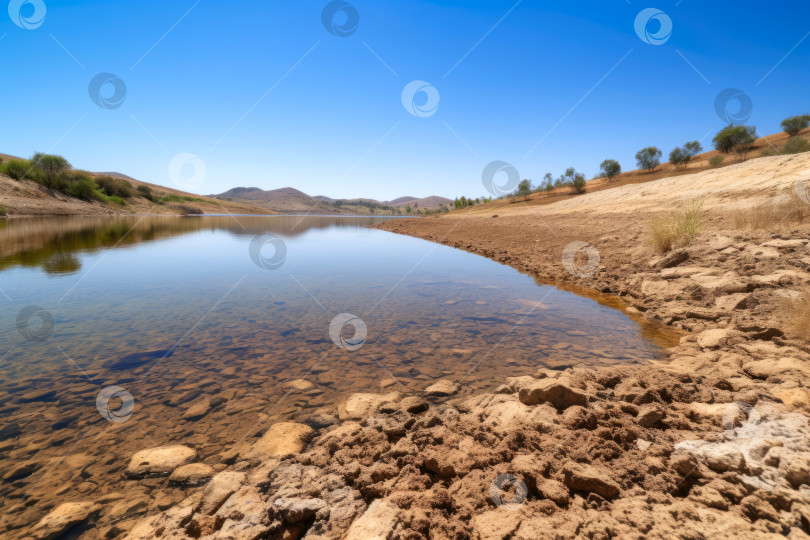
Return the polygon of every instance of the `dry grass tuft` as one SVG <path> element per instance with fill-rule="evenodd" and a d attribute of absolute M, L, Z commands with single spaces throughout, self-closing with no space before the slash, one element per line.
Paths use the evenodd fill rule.
<path fill-rule="evenodd" d="M 798 223 L 807 222 L 810 218 L 810 206 L 794 196 L 790 200 L 768 204 L 761 205 L 748 209 L 737 211 L 732 216 L 733 225 L 735 229 L 744 230 L 766 230 L 770 231 L 789 228 Z"/>
<path fill-rule="evenodd" d="M 702 224 L 699 213 L 703 203 L 702 201 L 691 204 L 685 211 L 675 213 L 665 218 L 654 221 L 650 226 L 651 230 L 651 241 L 655 250 L 660 253 L 666 253 L 674 249 L 689 245 L 699 233 L 702 228 Z"/>
<path fill-rule="evenodd" d="M 800 297 L 786 301 L 782 307 L 783 312 L 787 319 L 787 330 L 789 335 L 802 339 L 806 341 L 810 341 L 810 292 L 805 291 Z"/>

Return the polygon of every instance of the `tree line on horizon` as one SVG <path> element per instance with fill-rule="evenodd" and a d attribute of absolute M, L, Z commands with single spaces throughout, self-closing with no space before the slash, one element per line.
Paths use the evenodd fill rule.
<path fill-rule="evenodd" d="M 725 160 L 724 155 L 736 154 L 739 161 L 743 161 L 752 148 L 757 138 L 757 127 L 731 123 L 718 132 L 712 141 L 715 150 L 722 154 L 712 157 L 709 161 L 710 167 L 719 167 Z M 586 184 L 585 175 L 576 171 L 575 167 L 569 167 L 561 176 L 555 179 L 551 173 L 546 173 L 541 183 L 535 187 L 530 179 L 523 179 L 514 191 L 497 198 L 502 199 L 525 200 L 533 193 L 545 192 L 549 193 L 555 189 L 570 188 L 572 194 L 581 194 L 586 192 Z M 781 126 L 789 138 L 782 151 L 764 150 L 760 155 L 765 156 L 795 154 L 810 151 L 810 141 L 796 136 L 810 125 L 810 114 L 787 117 L 781 122 Z M 669 153 L 669 163 L 676 169 L 685 169 L 693 159 L 704 151 L 702 144 L 698 141 L 691 141 L 676 147 Z M 662 150 L 655 146 L 649 146 L 638 151 L 635 156 L 637 168 L 652 174 L 661 164 Z M 609 183 L 623 171 L 621 165 L 616 159 L 606 159 L 600 165 L 600 172 L 592 179 L 605 178 Z M 455 200 L 455 209 L 461 209 L 493 200 L 479 198 L 475 199 L 460 197 Z"/>

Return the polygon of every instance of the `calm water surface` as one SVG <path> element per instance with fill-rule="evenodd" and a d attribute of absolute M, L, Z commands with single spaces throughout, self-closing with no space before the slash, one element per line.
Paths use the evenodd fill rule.
<path fill-rule="evenodd" d="M 321 426 L 333 420 L 336 402 L 352 392 L 420 392 L 440 377 L 460 382 L 463 394 L 497 387 L 505 377 L 530 373 L 543 366 L 559 369 L 578 364 L 605 365 L 645 361 L 659 356 L 660 337 L 655 328 L 641 326 L 617 310 L 534 281 L 509 267 L 451 248 L 367 228 L 379 218 L 207 217 L 199 218 L 77 218 L 0 221 L 0 497 L 2 508 L 0 534 L 20 535 L 60 499 L 95 499 L 112 491 L 147 500 L 143 505 L 124 505 L 112 520 L 127 520 L 183 493 L 163 480 L 127 481 L 122 475 L 132 452 L 172 442 L 194 446 L 209 465 L 221 462 L 233 448 L 261 434 L 273 420 L 292 419 Z M 345 325 L 330 337 L 330 323 L 346 312 L 363 322 Z M 200 417 L 187 411 L 209 400 Z M 365 324 L 365 339 L 354 330 Z"/>

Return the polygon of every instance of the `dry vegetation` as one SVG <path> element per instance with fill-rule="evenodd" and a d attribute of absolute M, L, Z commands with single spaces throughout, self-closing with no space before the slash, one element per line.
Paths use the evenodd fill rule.
<path fill-rule="evenodd" d="M 656 220 L 650 225 L 651 233 L 651 242 L 655 250 L 660 253 L 666 253 L 674 249 L 687 246 L 699 233 L 702 227 L 700 216 L 700 210 L 703 202 L 695 202 L 682 211 L 674 213 L 666 217 Z"/>
<path fill-rule="evenodd" d="M 810 217 L 810 205 L 804 203 L 799 198 L 794 196 L 790 200 L 759 205 L 743 210 L 738 210 L 732 215 L 733 227 L 739 230 L 770 230 L 775 231 L 791 227 L 798 223 L 806 222 Z"/>

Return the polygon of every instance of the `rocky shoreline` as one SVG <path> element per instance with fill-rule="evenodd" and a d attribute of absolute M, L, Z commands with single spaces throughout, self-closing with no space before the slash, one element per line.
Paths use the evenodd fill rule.
<path fill-rule="evenodd" d="M 157 538 L 310 539 L 463 538 L 500 539 L 571 538 L 810 538 L 810 346 L 794 334 L 785 302 L 800 297 L 810 278 L 809 226 L 803 224 L 778 232 L 732 230 L 723 216 L 708 213 L 706 230 L 687 248 L 659 257 L 642 243 L 648 216 L 617 215 L 586 223 L 576 214 L 549 217 L 476 215 L 387 222 L 379 227 L 481 254 L 564 288 L 617 295 L 631 314 L 684 330 L 685 335 L 664 360 L 631 367 L 545 369 L 506 380 L 495 392 L 458 398 L 454 381 L 442 381 L 421 394 L 353 394 L 336 408 L 337 418 L 305 424 L 281 422 L 212 463 L 198 463 L 195 448 L 179 445 L 135 453 L 125 474 L 135 481 L 158 479 L 187 486 L 187 498 L 155 515 L 123 519 L 97 532 L 97 537 L 137 539 Z M 111 502 L 78 500 L 58 506 L 33 529 L 35 538 L 55 538 L 72 527 L 90 528 Z M 598 268 L 587 277 L 571 271 L 562 254 L 573 241 L 584 241 L 601 255 Z"/>

